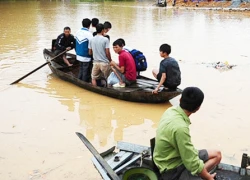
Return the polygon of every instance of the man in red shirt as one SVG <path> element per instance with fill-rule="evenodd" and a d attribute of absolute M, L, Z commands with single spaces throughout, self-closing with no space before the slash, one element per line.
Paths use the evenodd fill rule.
<path fill-rule="evenodd" d="M 108 78 L 108 83 L 109 85 L 113 85 L 113 87 L 125 87 L 125 85 L 131 85 L 131 84 L 136 82 L 136 68 L 134 60 L 131 54 L 123 49 L 123 45 L 121 41 L 120 40 L 116 40 L 113 44 L 113 48 L 115 52 L 115 53 L 119 54 L 119 65 L 112 61 L 110 63 L 111 66 L 113 71 Z"/>

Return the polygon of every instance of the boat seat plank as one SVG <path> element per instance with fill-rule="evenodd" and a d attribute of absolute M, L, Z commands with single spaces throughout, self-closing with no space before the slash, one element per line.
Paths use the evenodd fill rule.
<path fill-rule="evenodd" d="M 145 83 L 153 85 L 158 85 L 159 83 L 159 82 L 151 80 L 141 79 L 137 79 L 137 82 L 140 83 Z"/>
<path fill-rule="evenodd" d="M 141 154 L 140 154 L 136 156 L 132 159 L 121 166 L 116 170 L 114 171 L 118 174 L 123 170 L 130 165 L 134 163 L 141 158 Z"/>
<path fill-rule="evenodd" d="M 121 151 L 118 153 L 110 159 L 107 162 L 114 171 L 116 169 L 120 166 L 133 156 L 133 154 L 134 153 L 130 152 Z M 119 158 L 119 161 L 115 161 L 116 156 L 117 157 Z"/>
<path fill-rule="evenodd" d="M 147 151 L 149 155 L 150 153 L 151 155 L 151 151 L 150 147 L 140 145 L 136 144 L 129 143 L 118 141 L 117 146 L 117 148 L 124 151 L 128 151 L 138 153 L 142 153 L 143 151 Z"/>
<path fill-rule="evenodd" d="M 137 82 L 138 85 L 142 85 L 148 87 L 153 87 L 155 86 L 151 84 L 146 82 Z"/>

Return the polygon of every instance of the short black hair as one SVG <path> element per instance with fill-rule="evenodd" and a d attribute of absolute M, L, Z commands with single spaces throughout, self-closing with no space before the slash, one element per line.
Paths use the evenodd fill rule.
<path fill-rule="evenodd" d="M 160 52 L 164 52 L 168 54 L 168 56 L 171 52 L 171 46 L 167 44 L 162 44 L 159 49 Z"/>
<path fill-rule="evenodd" d="M 99 19 L 97 18 L 92 18 L 91 22 L 93 27 L 97 27 L 95 26 L 99 23 Z"/>
<path fill-rule="evenodd" d="M 124 47 L 125 45 L 125 40 L 121 38 L 120 38 L 116 40 L 120 40 L 122 43 Z"/>
<path fill-rule="evenodd" d="M 66 26 L 65 28 L 64 26 L 64 30 L 71 30 L 70 27 Z"/>
<path fill-rule="evenodd" d="M 106 35 L 103 36 L 107 38 L 110 40 L 110 36 L 106 34 Z"/>
<path fill-rule="evenodd" d="M 197 87 L 188 87 L 183 90 L 182 95 L 180 101 L 180 106 L 181 108 L 189 111 L 189 112 L 193 112 L 194 111 L 199 107 L 200 107 L 204 99 L 204 93 Z"/>
<path fill-rule="evenodd" d="M 82 20 L 82 26 L 86 28 L 89 28 L 91 24 L 91 20 L 87 18 L 86 18 Z"/>
<path fill-rule="evenodd" d="M 119 39 L 117 39 L 117 40 L 113 42 L 113 46 L 119 45 L 117 46 L 123 47 L 123 44 L 121 40 Z"/>
<path fill-rule="evenodd" d="M 104 25 L 100 23 L 96 25 L 96 31 L 97 33 L 101 33 L 102 31 L 103 29 L 104 31 Z"/>
<path fill-rule="evenodd" d="M 109 21 L 105 21 L 104 24 L 104 29 L 111 29 L 112 27 L 111 23 Z"/>

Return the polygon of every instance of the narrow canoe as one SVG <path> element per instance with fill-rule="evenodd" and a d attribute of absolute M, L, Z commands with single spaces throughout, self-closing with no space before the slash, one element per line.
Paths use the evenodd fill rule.
<path fill-rule="evenodd" d="M 158 94 L 152 94 L 152 90 L 156 87 L 158 83 L 157 81 L 143 76 L 139 76 L 136 83 L 130 86 L 123 88 L 103 87 L 97 86 L 93 86 L 89 83 L 81 80 L 77 78 L 79 70 L 79 61 L 76 60 L 76 56 L 73 54 L 67 53 L 67 59 L 74 65 L 70 67 L 64 65 L 64 64 L 60 58 L 50 61 L 56 55 L 48 49 L 44 49 L 43 52 L 45 60 L 49 62 L 49 66 L 53 73 L 55 74 L 60 78 L 90 91 L 101 94 L 107 96 L 123 100 L 135 102 L 152 103 L 162 103 L 168 101 L 173 98 L 181 94 L 182 90 L 178 88 L 174 91 L 166 90 L 163 86 Z"/>
<path fill-rule="evenodd" d="M 126 180 L 156 180 L 160 179 L 160 175 L 157 169 L 152 160 L 152 155 L 154 144 L 154 139 L 150 140 L 151 147 L 143 146 L 136 144 L 129 143 L 125 142 L 118 142 L 116 147 L 112 147 L 106 151 L 100 154 L 97 151 L 87 139 L 85 136 L 77 132 L 77 135 L 94 156 L 91 160 L 98 171 L 104 180 L 111 180 L 115 179 Z M 217 173 L 216 180 L 250 180 L 250 169 L 248 169 L 249 162 L 250 158 L 247 154 L 243 154 L 242 157 L 241 167 L 236 166 L 228 164 L 221 163 L 212 171 Z"/>

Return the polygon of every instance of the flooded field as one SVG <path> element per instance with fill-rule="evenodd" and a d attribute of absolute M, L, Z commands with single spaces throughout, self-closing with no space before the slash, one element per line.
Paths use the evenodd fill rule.
<path fill-rule="evenodd" d="M 250 123 L 248 112 L 250 81 L 250 51 L 250 20 L 248 14 L 212 11 L 200 11 L 172 9 L 155 7 L 151 1 L 135 2 L 96 2 L 92 3 L 31 1 L 25 2 L 4 2 L 0 1 L 0 17 L 0 109 L 1 114 L 0 123 L 0 179 L 8 180 L 45 179 L 53 180 L 58 179 L 101 179 L 91 162 L 91 154 L 74 133 L 81 132 L 90 140 L 100 153 L 114 145 L 120 140 L 149 146 L 149 139 L 155 136 L 155 131 L 162 113 L 169 107 L 173 105 L 178 105 L 179 96 L 164 104 L 145 104 L 126 102 L 103 96 L 85 90 L 63 81 L 52 74 L 50 69 L 46 66 L 15 85 L 8 85 L 45 62 L 42 52 L 44 48 L 50 48 L 52 39 L 56 38 L 63 30 L 64 26 L 70 26 L 73 34 L 81 27 L 81 19 L 97 17 L 101 22 L 110 21 L 113 27 L 109 33 L 112 42 L 118 38 L 124 38 L 128 46 L 141 50 L 147 57 L 149 68 L 143 75 L 150 77 L 152 69 L 158 66 L 161 59 L 159 55 L 159 46 L 164 43 L 169 43 L 172 47 L 171 56 L 178 60 L 182 73 L 182 89 L 188 86 L 198 86 L 205 92 L 205 99 L 200 111 L 191 116 L 191 130 L 193 142 L 197 148 L 220 149 L 223 155 L 222 162 L 240 165 L 241 153 L 250 153 L 250 142 L 248 138 Z M 211 63 L 226 62 L 236 66 L 226 71 L 213 68 Z M 117 56 L 111 48 L 112 59 L 117 60 Z"/>

